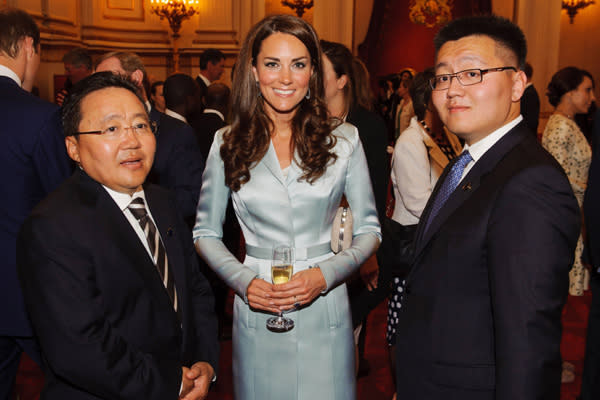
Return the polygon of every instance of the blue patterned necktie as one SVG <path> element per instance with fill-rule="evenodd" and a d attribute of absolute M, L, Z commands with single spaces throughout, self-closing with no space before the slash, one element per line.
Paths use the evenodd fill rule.
<path fill-rule="evenodd" d="M 460 182 L 464 169 L 469 162 L 473 160 L 468 150 L 465 150 L 457 157 L 448 174 L 442 184 L 434 200 L 424 233 L 425 231 L 426 233 L 430 225 L 433 220 L 447 200 L 454 191 Z"/>

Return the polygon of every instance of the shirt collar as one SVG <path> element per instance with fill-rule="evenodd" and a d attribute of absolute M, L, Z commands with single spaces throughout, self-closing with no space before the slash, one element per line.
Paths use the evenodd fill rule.
<path fill-rule="evenodd" d="M 187 121 L 185 117 L 180 114 L 173 111 L 168 108 L 165 109 L 165 114 L 172 117 L 182 121 L 185 123 L 187 123 Z"/>
<path fill-rule="evenodd" d="M 134 193 L 135 194 L 131 195 L 113 190 L 104 185 L 102 185 L 104 188 L 119 207 L 123 211 L 125 211 L 131 202 L 136 198 L 141 197 L 144 201 L 145 205 L 146 203 L 145 194 L 143 189 Z"/>
<path fill-rule="evenodd" d="M 4 76 L 9 78 L 16 82 L 17 83 L 20 88 L 22 85 L 21 79 L 19 77 L 14 71 L 9 68 L 5 66 L 0 64 L 0 76 Z"/>
<path fill-rule="evenodd" d="M 485 154 L 491 147 L 520 122 L 524 119 L 520 114 L 518 117 L 488 135 L 474 144 L 470 146 L 467 144 L 465 144 L 463 151 L 468 150 L 471 155 L 474 163 Z"/>
<path fill-rule="evenodd" d="M 225 119 L 223 114 L 219 111 L 215 109 L 211 109 L 207 108 L 208 109 L 204 109 L 203 113 L 210 114 L 216 114 L 224 121 Z"/>
<path fill-rule="evenodd" d="M 211 83 L 210 80 L 200 73 L 199 72 L 198 77 L 207 85 L 205 86 L 210 86 Z"/>

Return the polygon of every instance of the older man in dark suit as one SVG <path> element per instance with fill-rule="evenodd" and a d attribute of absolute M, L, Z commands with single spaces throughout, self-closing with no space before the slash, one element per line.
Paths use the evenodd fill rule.
<path fill-rule="evenodd" d="M 0 184 L 2 191 L 0 213 L 0 252 L 3 258 L 0 269 L 0 399 L 6 399 L 10 396 L 21 354 L 24 350 L 35 360 L 39 362 L 39 358 L 30 324 L 25 310 L 16 272 L 16 239 L 19 228 L 34 206 L 70 174 L 71 168 L 65 151 L 57 106 L 41 100 L 23 89 L 22 85 L 32 84 L 40 62 L 40 32 L 33 19 L 22 10 L 4 9 L 0 12 L 0 133 L 2 143 L 0 150 Z"/>
<path fill-rule="evenodd" d="M 422 215 L 416 235 L 415 258 L 407 280 L 399 317 L 397 343 L 397 398 L 438 400 L 504 400 L 559 399 L 561 378 L 561 311 L 567 297 L 568 275 L 580 226 L 578 206 L 566 177 L 558 163 L 544 151 L 522 121 L 518 105 L 527 80 L 522 70 L 526 54 L 526 38 L 516 25 L 501 17 L 481 16 L 454 20 L 440 30 L 435 40 L 436 50 L 435 77 L 431 80 L 433 102 L 447 128 L 466 141 L 464 152 L 446 167 Z"/>
<path fill-rule="evenodd" d="M 68 155 L 79 165 L 75 173 L 36 207 L 23 225 L 17 244 L 18 270 L 27 308 L 40 343 L 44 361 L 45 385 L 42 397 L 46 399 L 204 399 L 216 370 L 218 351 L 212 294 L 209 286 L 199 270 L 189 230 L 176 210 L 177 204 L 172 194 L 156 185 L 143 185 L 152 165 L 156 142 L 147 112 L 134 84 L 119 76 L 106 72 L 92 75 L 74 86 L 62 109 Z"/>
<path fill-rule="evenodd" d="M 159 112 L 150 106 L 147 95 L 146 90 L 148 80 L 143 62 L 135 53 L 127 52 L 112 52 L 104 55 L 99 59 L 96 68 L 96 72 L 109 71 L 127 76 L 136 84 L 145 103 L 150 112 L 150 119 L 157 125 L 156 138 L 156 153 L 152 169 L 147 180 L 171 190 L 175 193 L 179 210 L 191 227 L 194 221 L 204 166 L 204 160 L 201 154 L 192 128 L 184 122 Z"/>

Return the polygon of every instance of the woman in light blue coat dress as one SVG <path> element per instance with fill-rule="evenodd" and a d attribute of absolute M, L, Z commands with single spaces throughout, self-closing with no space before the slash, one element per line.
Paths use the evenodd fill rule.
<path fill-rule="evenodd" d="M 235 291 L 233 338 L 233 362 L 235 399 L 277 400 L 281 399 L 346 400 L 355 398 L 353 335 L 345 279 L 378 248 L 381 235 L 366 161 L 356 127 L 329 120 L 323 100 L 323 87 L 319 41 L 312 27 L 301 19 L 287 15 L 267 17 L 251 29 L 240 52 L 232 87 L 232 125 L 217 132 L 207 160 L 194 231 L 194 240 L 199 254 Z M 232 202 L 246 241 L 246 257 L 242 265 L 222 244 L 222 225 L 229 196 Z M 350 247 L 334 255 L 330 247 L 333 218 L 344 194 L 353 212 L 353 239 Z M 296 255 L 293 278 L 287 283 L 273 286 L 270 275 L 271 249 L 275 243 L 293 242 Z M 286 316 L 294 321 L 296 327 L 286 332 L 270 332 L 265 321 L 280 310 L 287 310 Z"/>

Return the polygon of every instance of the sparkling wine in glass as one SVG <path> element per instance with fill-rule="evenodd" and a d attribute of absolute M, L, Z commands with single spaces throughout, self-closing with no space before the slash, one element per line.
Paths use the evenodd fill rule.
<path fill-rule="evenodd" d="M 273 253 L 271 271 L 271 275 L 273 284 L 282 284 L 287 282 L 290 280 L 293 273 L 294 255 L 294 247 L 289 244 L 278 244 L 273 247 Z M 272 317 L 268 319 L 266 325 L 269 330 L 277 332 L 283 332 L 291 330 L 294 326 L 293 320 L 282 316 L 284 312 L 280 311 L 278 317 Z"/>

